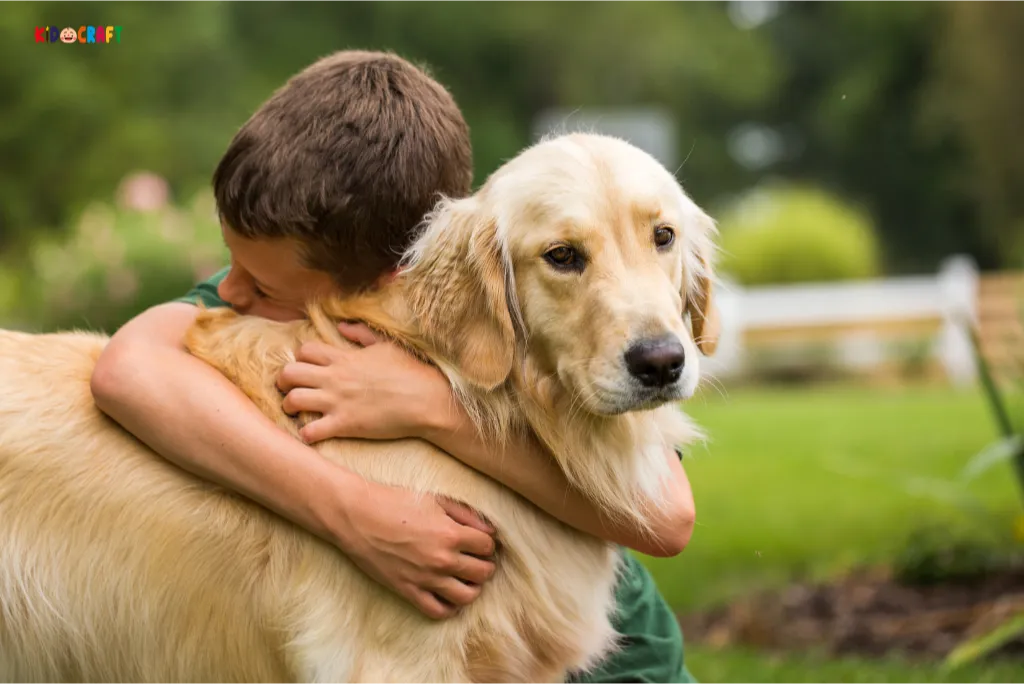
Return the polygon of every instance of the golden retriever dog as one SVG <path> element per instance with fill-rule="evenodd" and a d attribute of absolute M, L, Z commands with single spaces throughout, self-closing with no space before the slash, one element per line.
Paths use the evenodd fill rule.
<path fill-rule="evenodd" d="M 612 621 L 618 556 L 613 546 L 563 525 L 509 490 L 422 441 L 333 440 L 318 445 L 319 453 L 375 481 L 462 500 L 491 520 L 502 543 L 495 574 L 476 601 L 448 620 L 434 622 L 363 574 L 339 551 L 250 501 L 192 477 L 150 451 L 94 408 L 89 387 L 91 372 L 107 338 L 85 333 L 38 335 L 3 332 L 0 339 L 0 678 L 6 680 L 87 681 L 563 681 L 569 672 L 594 666 L 617 646 Z M 295 434 L 302 421 L 284 414 L 274 378 L 300 345 L 312 339 L 347 345 L 335 328 L 340 318 L 364 320 L 443 369 L 482 430 L 497 438 L 532 429 L 573 483 L 607 510 L 643 524 L 665 473 L 665 448 L 694 441 L 699 432 L 675 405 L 693 394 L 699 380 L 699 352 L 713 351 L 715 321 L 711 304 L 713 224 L 655 159 L 621 140 L 579 133 L 543 141 L 501 167 L 473 197 L 443 202 L 431 213 L 399 276 L 380 292 L 311 304 L 308 321 L 280 323 L 217 310 L 203 312 L 186 340 L 190 351 L 224 373 L 281 426 Z"/>

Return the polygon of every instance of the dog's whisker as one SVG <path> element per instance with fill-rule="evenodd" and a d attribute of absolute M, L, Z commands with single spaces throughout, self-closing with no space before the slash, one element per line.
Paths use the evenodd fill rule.
<path fill-rule="evenodd" d="M 577 393 L 580 400 L 575 412 L 571 411 L 570 412 L 571 417 L 570 422 L 574 421 L 585 408 L 585 403 L 597 396 L 597 390 L 594 388 L 588 388 L 589 392 L 586 396 L 581 392 Z"/>
<path fill-rule="evenodd" d="M 710 374 L 705 374 L 703 380 L 719 393 L 719 394 L 724 400 L 729 398 L 727 390 L 721 380 Z"/>
<path fill-rule="evenodd" d="M 578 388 L 574 388 L 571 397 L 570 405 L 565 420 L 566 425 L 569 425 L 573 423 L 583 408 L 584 399 L 582 391 Z"/>

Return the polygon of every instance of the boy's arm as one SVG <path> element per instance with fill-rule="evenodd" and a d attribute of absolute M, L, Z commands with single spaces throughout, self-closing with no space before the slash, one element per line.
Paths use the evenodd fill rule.
<path fill-rule="evenodd" d="M 200 310 L 187 303 L 170 303 L 150 309 L 127 324 L 114 335 L 98 361 L 92 379 L 92 390 L 98 407 L 158 453 L 184 469 L 247 496 L 342 549 L 366 572 L 414 603 L 429 616 L 445 617 L 454 611 L 436 596 L 458 605 L 474 600 L 480 586 L 469 586 L 457 578 L 481 584 L 493 573 L 493 564 L 470 555 L 490 556 L 494 544 L 484 525 L 468 511 L 430 498 L 421 500 L 407 491 L 371 483 L 329 461 L 279 428 L 222 375 L 187 352 L 180 341 Z"/>
<path fill-rule="evenodd" d="M 563 522 L 582 531 L 652 556 L 678 555 L 689 541 L 694 525 L 694 505 L 689 482 L 676 454 L 667 449 L 664 457 L 669 460 L 671 476 L 649 531 L 642 530 L 627 520 L 611 519 L 596 505 L 571 486 L 550 455 L 534 437 L 514 439 L 504 448 L 483 442 L 459 403 L 453 399 L 448 382 L 438 370 L 417 360 L 392 343 L 380 342 L 366 326 L 344 323 L 339 326 L 340 333 L 363 348 L 341 348 L 318 343 L 306 345 L 298 351 L 296 362 L 286 366 L 279 379 L 279 388 L 288 393 L 283 404 L 289 412 L 308 411 L 319 412 L 325 405 L 332 408 L 319 419 L 302 428 L 302 436 L 309 444 L 332 437 L 375 439 L 419 437 L 435 444 L 469 466 L 501 482 Z M 304 392 L 289 392 L 300 387 Z"/>
<path fill-rule="evenodd" d="M 485 443 L 464 412 L 455 410 L 441 412 L 423 431 L 424 438 L 451 454 L 471 467 L 495 479 L 516 491 L 553 516 L 572 527 L 652 556 L 664 557 L 678 555 L 689 542 L 695 522 L 695 509 L 691 488 L 678 454 L 669 448 L 665 453 L 671 473 L 663 491 L 664 505 L 656 509 L 650 520 L 650 533 L 645 532 L 626 521 L 609 518 L 604 511 L 572 486 L 553 458 L 533 436 L 515 437 L 504 447 Z"/>

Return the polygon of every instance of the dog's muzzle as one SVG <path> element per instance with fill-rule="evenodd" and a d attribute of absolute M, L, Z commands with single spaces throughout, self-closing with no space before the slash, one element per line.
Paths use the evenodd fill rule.
<path fill-rule="evenodd" d="M 660 337 L 641 340 L 631 345 L 624 355 L 625 364 L 631 376 L 637 380 L 646 388 L 661 389 L 674 384 L 680 379 L 685 363 L 685 351 L 683 346 L 675 335 L 668 334 Z"/>

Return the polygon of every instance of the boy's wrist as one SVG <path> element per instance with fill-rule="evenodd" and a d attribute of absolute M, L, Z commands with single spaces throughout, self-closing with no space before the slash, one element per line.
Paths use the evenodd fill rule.
<path fill-rule="evenodd" d="M 326 487 L 319 490 L 319 494 L 315 495 L 310 502 L 314 517 L 328 536 L 328 541 L 344 552 L 348 552 L 355 541 L 355 520 L 359 518 L 358 511 L 359 507 L 365 505 L 365 490 L 368 483 L 356 474 L 342 468 L 336 468 Z"/>
<path fill-rule="evenodd" d="M 434 440 L 436 436 L 457 430 L 461 427 L 464 411 L 455 398 L 446 379 L 431 385 L 425 386 L 411 409 L 409 424 L 411 428 L 411 436 L 436 444 Z"/>
<path fill-rule="evenodd" d="M 450 444 L 452 436 L 464 429 L 469 423 L 469 419 L 461 405 L 450 394 L 445 401 L 437 401 L 428 406 L 422 415 L 418 431 L 415 436 L 445 450 Z"/>

